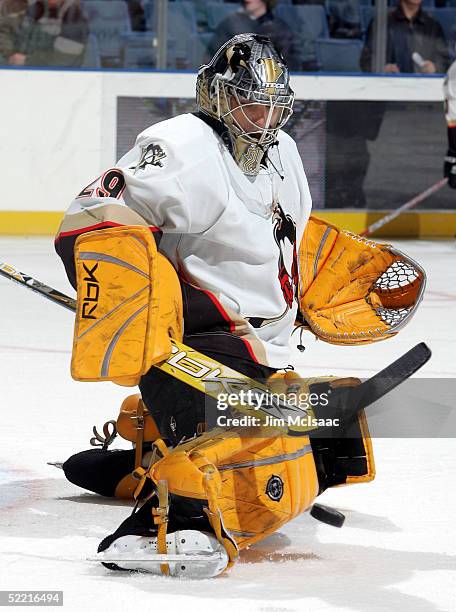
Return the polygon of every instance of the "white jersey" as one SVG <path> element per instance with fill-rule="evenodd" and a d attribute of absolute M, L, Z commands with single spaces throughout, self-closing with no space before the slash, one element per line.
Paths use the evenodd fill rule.
<path fill-rule="evenodd" d="M 446 119 L 448 126 L 452 128 L 456 127 L 456 60 L 450 67 L 444 82 L 445 111 Z"/>
<path fill-rule="evenodd" d="M 57 239 L 57 249 L 65 260 L 63 242 L 93 228 L 119 224 L 147 223 L 160 236 L 159 249 L 174 265 L 182 281 L 208 295 L 231 333 L 238 335 L 249 348 L 249 354 L 260 363 L 277 368 L 285 367 L 289 362 L 289 341 L 297 313 L 298 277 L 297 251 L 311 208 L 311 197 L 299 154 L 293 139 L 281 130 L 277 145 L 269 149 L 267 166 L 255 177 L 248 177 L 241 172 L 221 138 L 206 122 L 190 113 L 153 125 L 138 136 L 135 146 L 116 165 L 83 190 L 70 206 Z M 191 328 L 198 333 L 198 325 L 193 320 Z"/>

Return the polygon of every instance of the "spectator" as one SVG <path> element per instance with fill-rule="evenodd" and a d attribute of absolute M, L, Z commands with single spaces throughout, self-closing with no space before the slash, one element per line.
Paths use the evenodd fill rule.
<path fill-rule="evenodd" d="M 449 55 L 445 37 L 441 24 L 421 9 L 421 0 L 400 0 L 396 8 L 392 10 L 388 16 L 387 29 L 387 57 L 384 72 L 389 73 L 422 73 L 429 74 L 446 72 L 449 64 Z M 372 71 L 374 66 L 373 43 L 373 22 L 371 22 L 368 29 L 365 45 L 362 52 L 360 63 L 362 70 L 368 72 Z M 418 58 L 418 63 L 412 57 Z"/>
<path fill-rule="evenodd" d="M 243 0 L 241 9 L 223 19 L 217 27 L 208 45 L 208 56 L 212 57 L 218 49 L 229 39 L 238 34 L 251 32 L 261 35 L 269 36 L 277 49 L 281 52 L 290 70 L 301 70 L 301 64 L 292 31 L 284 21 L 273 14 L 272 10 L 276 4 L 276 0 Z"/>
<path fill-rule="evenodd" d="M 79 0 L 37 0 L 23 10 L 18 0 L 5 0 L 9 5 L 6 17 L 1 19 L 0 26 L 0 54 L 5 57 L 10 65 L 45 66 L 81 66 L 88 34 L 88 26 L 79 6 Z M 27 5 L 26 1 L 21 4 Z"/>
<path fill-rule="evenodd" d="M 19 30 L 27 11 L 28 5 L 27 0 L 3 0 L 0 5 L 0 64 L 23 65 L 25 62 L 25 56 L 18 52 L 18 47 L 17 42 Z"/>
<path fill-rule="evenodd" d="M 145 14 L 142 0 L 126 0 L 127 2 L 130 20 L 132 31 L 146 31 L 147 29 Z"/>

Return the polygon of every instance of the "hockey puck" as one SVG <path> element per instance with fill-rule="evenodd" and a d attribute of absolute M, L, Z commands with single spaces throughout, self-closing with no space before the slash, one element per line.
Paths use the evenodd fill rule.
<path fill-rule="evenodd" d="M 310 511 L 311 516 L 316 519 L 322 522 L 335 527 L 341 528 L 343 525 L 345 520 L 345 516 L 340 512 L 332 508 L 319 504 L 314 504 Z"/>

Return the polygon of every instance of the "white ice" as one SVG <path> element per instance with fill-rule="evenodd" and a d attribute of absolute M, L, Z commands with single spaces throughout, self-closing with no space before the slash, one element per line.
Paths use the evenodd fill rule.
<path fill-rule="evenodd" d="M 45 462 L 63 459 L 88 446 L 92 426 L 114 417 L 127 389 L 104 383 L 76 383 L 70 379 L 69 368 L 72 334 L 72 313 L 0 277 L 1 324 L 0 329 L 1 406 L 0 417 L 0 590 L 63 590 L 65 610 L 174 610 L 206 612 L 227 610 L 272 612 L 305 611 L 456 611 L 456 456 L 454 439 L 374 439 L 378 476 L 372 483 L 326 491 L 319 500 L 346 513 L 346 524 L 339 530 L 315 521 L 306 513 L 269 538 L 241 554 L 241 559 L 231 571 L 218 578 L 196 583 L 149 576 L 113 573 L 86 559 L 92 557 L 101 538 L 112 531 L 130 513 L 130 505 L 84 492 L 64 480 L 63 473 Z M 292 360 L 303 374 L 371 375 L 421 340 L 428 343 L 434 356 L 418 375 L 433 378 L 438 401 L 440 377 L 455 377 L 456 245 L 449 241 L 393 242 L 423 264 L 428 274 L 428 288 L 422 306 L 413 321 L 395 339 L 363 347 L 336 347 L 304 337 L 305 353 L 293 352 Z M 0 259 L 65 292 L 72 293 L 50 239 L 0 239 Z"/>

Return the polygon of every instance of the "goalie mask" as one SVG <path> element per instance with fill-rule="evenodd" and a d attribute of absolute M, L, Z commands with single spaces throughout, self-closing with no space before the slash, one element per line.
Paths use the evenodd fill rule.
<path fill-rule="evenodd" d="M 269 38 L 253 34 L 241 34 L 232 38 L 220 48 L 209 63 L 201 67 L 198 74 L 196 92 L 197 105 L 200 111 L 223 123 L 229 134 L 232 154 L 237 164 L 245 174 L 254 176 L 258 174 L 261 162 L 269 147 L 276 142 L 279 129 L 283 127 L 291 115 L 294 96 L 289 84 L 289 72 L 284 60 L 272 44 Z"/>

